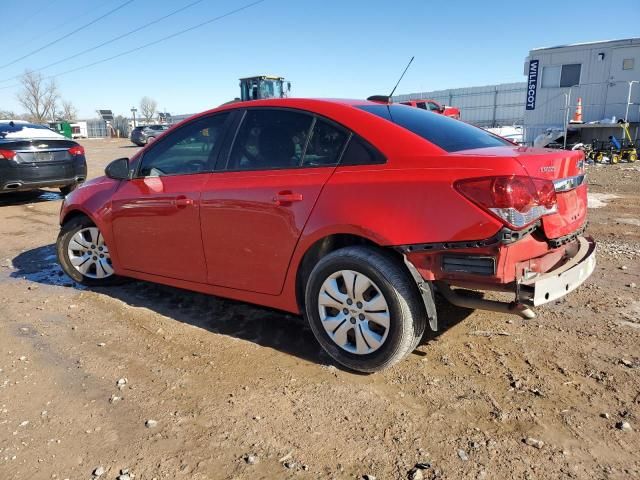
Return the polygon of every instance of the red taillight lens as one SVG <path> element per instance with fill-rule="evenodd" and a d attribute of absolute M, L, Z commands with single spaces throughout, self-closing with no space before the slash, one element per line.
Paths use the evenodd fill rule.
<path fill-rule="evenodd" d="M 10 150 L 6 150 L 0 149 L 0 159 L 4 159 L 11 160 L 17 155 L 15 151 Z"/>
<path fill-rule="evenodd" d="M 83 147 L 78 145 L 70 148 L 68 150 L 69 153 L 74 156 L 80 155 L 84 155 L 85 151 Z"/>
<path fill-rule="evenodd" d="M 553 182 L 549 180 L 520 176 L 497 176 L 463 180 L 456 182 L 455 187 L 461 194 L 498 217 L 513 228 L 522 228 L 532 223 L 542 216 L 555 212 L 557 207 L 555 190 Z"/>
<path fill-rule="evenodd" d="M 548 208 L 555 208 L 557 200 L 555 188 L 553 182 L 546 180 L 536 179 L 532 179 L 536 187 L 539 204 L 540 204 Z"/>
<path fill-rule="evenodd" d="M 526 211 L 534 202 L 535 191 L 532 190 L 529 179 L 514 177 L 497 177 L 491 181 L 492 206 L 496 208 L 514 208 L 520 212 Z"/>

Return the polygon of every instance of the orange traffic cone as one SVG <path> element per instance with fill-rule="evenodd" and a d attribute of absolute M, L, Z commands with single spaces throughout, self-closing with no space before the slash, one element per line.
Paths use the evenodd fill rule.
<path fill-rule="evenodd" d="M 582 108 L 582 100 L 580 96 L 577 101 L 577 104 L 574 115 L 571 121 L 571 123 L 583 123 Z"/>

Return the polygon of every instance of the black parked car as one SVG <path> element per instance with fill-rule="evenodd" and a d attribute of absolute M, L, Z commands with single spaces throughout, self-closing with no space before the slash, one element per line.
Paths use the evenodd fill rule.
<path fill-rule="evenodd" d="M 159 124 L 155 125 L 138 126 L 134 128 L 131 133 L 130 138 L 133 143 L 139 146 L 143 146 L 155 140 L 155 138 L 169 129 L 169 125 Z"/>
<path fill-rule="evenodd" d="M 34 190 L 43 187 L 57 187 L 65 196 L 86 179 L 87 169 L 84 148 L 76 142 L 65 137 L 41 125 L 18 121 L 8 121 L 0 120 L 0 193 Z"/>

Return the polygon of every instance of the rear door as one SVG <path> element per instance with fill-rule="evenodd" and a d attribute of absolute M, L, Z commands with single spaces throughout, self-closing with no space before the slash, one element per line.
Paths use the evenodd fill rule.
<path fill-rule="evenodd" d="M 146 150 L 140 164 L 136 177 L 122 184 L 112 199 L 112 225 L 119 259 L 122 266 L 130 270 L 206 284 L 207 274 L 200 228 L 200 202 L 201 194 L 215 163 L 229 117 L 229 113 L 221 113 L 194 121 L 163 137 Z"/>
<path fill-rule="evenodd" d="M 275 295 L 281 292 L 291 257 L 306 222 L 324 185 L 334 171 L 349 136 L 348 132 L 329 122 L 304 112 L 288 109 L 257 108 L 246 110 L 227 159 L 223 162 L 222 170 L 212 175 L 203 190 L 201 208 L 202 233 L 210 283 L 219 286 Z"/>

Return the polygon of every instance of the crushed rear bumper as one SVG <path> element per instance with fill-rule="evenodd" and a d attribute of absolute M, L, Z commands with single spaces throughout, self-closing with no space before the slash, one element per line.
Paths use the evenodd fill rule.
<path fill-rule="evenodd" d="M 520 301 L 528 305 L 537 306 L 556 300 L 568 294 L 584 283 L 593 272 L 596 265 L 596 243 L 591 237 L 578 236 L 579 247 L 577 253 L 560 266 L 552 270 L 536 276 L 530 279 L 520 281 L 518 291 L 518 297 Z"/>

